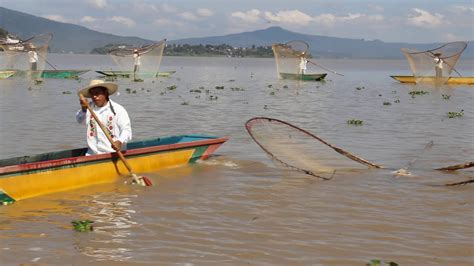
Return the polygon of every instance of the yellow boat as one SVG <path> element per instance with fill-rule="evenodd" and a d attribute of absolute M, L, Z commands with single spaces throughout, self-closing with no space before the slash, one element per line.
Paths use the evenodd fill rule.
<path fill-rule="evenodd" d="M 5 205 L 13 202 L 38 196 L 103 183 L 111 183 L 130 174 L 116 153 L 111 153 L 88 156 L 84 156 L 88 148 L 81 148 L 28 156 L 18 157 L 0 160 L 0 205 Z M 198 135 L 182 135 L 132 142 L 127 144 L 127 149 L 123 153 L 131 167 L 137 172 L 150 172 L 169 167 L 174 167 L 196 162 L 198 159 L 205 160 L 228 139 L 224 137 L 218 137 Z"/>
<path fill-rule="evenodd" d="M 449 77 L 449 78 L 446 83 L 446 84 L 451 85 L 474 85 L 474 77 Z M 414 76 L 402 75 L 398 75 L 394 76 L 390 76 L 394 79 L 402 83 L 416 83 L 415 77 Z M 431 83 L 435 83 L 436 77 L 423 77 L 421 82 Z"/>

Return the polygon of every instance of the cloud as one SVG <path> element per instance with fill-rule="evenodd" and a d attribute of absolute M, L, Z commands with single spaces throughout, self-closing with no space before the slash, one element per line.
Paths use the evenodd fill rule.
<path fill-rule="evenodd" d="M 93 7 L 99 9 L 105 9 L 107 6 L 107 1 L 105 0 L 87 0 L 87 4 L 88 3 Z"/>
<path fill-rule="evenodd" d="M 200 19 L 194 14 L 190 12 L 182 12 L 184 13 L 180 13 L 179 16 L 186 20 L 191 21 L 196 21 Z"/>
<path fill-rule="evenodd" d="M 209 17 L 214 15 L 214 14 L 211 10 L 204 8 L 198 8 L 196 12 L 199 16 L 204 17 Z"/>
<path fill-rule="evenodd" d="M 231 13 L 231 17 L 234 18 L 238 19 L 246 23 L 252 24 L 256 24 L 262 22 L 262 20 L 259 16 L 263 13 L 256 9 L 253 9 L 246 12 L 235 12 Z"/>
<path fill-rule="evenodd" d="M 271 12 L 265 12 L 264 15 L 265 19 L 271 22 L 275 22 L 290 25 L 306 25 L 310 23 L 313 19 L 312 17 L 298 10 L 286 10 L 284 11 L 280 11 L 275 14 Z"/>
<path fill-rule="evenodd" d="M 132 19 L 120 16 L 113 16 L 112 18 L 108 19 L 108 20 L 125 25 L 126 26 L 129 28 L 131 28 L 135 26 L 136 24 L 137 23 L 133 20 Z"/>
<path fill-rule="evenodd" d="M 161 5 L 161 9 L 165 12 L 170 13 L 175 13 L 179 10 L 177 8 L 168 4 L 165 3 Z"/>
<path fill-rule="evenodd" d="M 442 15 L 438 13 L 432 14 L 427 11 L 418 8 L 414 8 L 412 9 L 414 13 L 414 14 L 408 18 L 408 22 L 413 25 L 421 27 L 430 28 L 432 28 L 441 25 L 442 23 L 443 16 Z"/>
<path fill-rule="evenodd" d="M 97 21 L 99 20 L 95 18 L 90 16 L 85 16 L 81 18 L 80 21 L 82 23 L 92 23 Z"/>
<path fill-rule="evenodd" d="M 470 12 L 468 13 L 474 12 L 474 6 L 470 6 L 457 5 L 453 7 L 455 8 L 454 9 L 459 11 L 462 12 Z"/>
<path fill-rule="evenodd" d="M 68 23 L 69 21 L 62 16 L 60 15 L 44 15 L 43 17 L 47 19 L 55 21 L 64 23 Z"/>

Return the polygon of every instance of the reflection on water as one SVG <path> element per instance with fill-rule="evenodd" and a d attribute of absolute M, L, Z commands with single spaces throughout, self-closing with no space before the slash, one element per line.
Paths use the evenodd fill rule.
<path fill-rule="evenodd" d="M 134 139 L 191 133 L 225 136 L 231 138 L 209 160 L 188 166 L 147 173 L 156 186 L 143 188 L 119 183 L 84 188 L 18 202 L 0 209 L 0 263 L 7 265 L 26 263 L 61 264 L 70 260 L 78 264 L 107 263 L 219 264 L 362 265 L 377 258 L 405 265 L 471 265 L 474 258 L 472 247 L 473 186 L 445 187 L 438 185 L 474 177 L 473 169 L 453 173 L 434 171 L 430 169 L 473 160 L 474 90 L 469 86 L 445 86 L 437 87 L 405 85 L 393 81 L 388 75 L 409 74 L 405 60 L 323 60 L 319 63 L 346 75 L 342 77 L 329 74 L 326 83 L 277 80 L 274 59 L 253 59 L 164 57 L 162 70 L 177 70 L 171 78 L 160 78 L 155 83 L 118 80 L 120 94 L 112 98 L 125 106 L 131 116 Z M 29 89 L 27 81 L 16 79 L 0 81 L 0 159 L 85 146 L 85 128 L 74 121 L 74 113 L 79 107 L 76 91 L 98 75 L 91 70 L 78 80 L 50 79 Z M 255 116 L 274 117 L 298 126 L 347 151 L 386 167 L 388 169 L 361 169 L 336 172 L 333 180 L 325 181 L 288 169 L 273 161 L 253 142 L 243 126 L 246 121 Z M 51 55 L 50 59 L 60 68 L 107 69 L 111 67 L 104 57 L 88 55 Z M 97 230 L 87 233 L 73 232 L 71 220 L 92 219 Z M 472 61 L 461 61 L 457 69 L 466 76 L 473 76 Z M 406 166 L 413 176 L 394 176 L 391 172 Z M 447 112 L 465 111 L 462 117 L 448 119 Z M 364 120 L 362 127 L 346 124 L 350 119 Z M 430 93 L 411 97 L 409 91 L 424 90 Z M 423 149 L 430 140 L 435 144 L 429 149 Z"/>

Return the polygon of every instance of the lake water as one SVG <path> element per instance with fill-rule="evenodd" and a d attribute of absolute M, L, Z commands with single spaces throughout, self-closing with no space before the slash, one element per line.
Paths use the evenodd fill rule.
<path fill-rule="evenodd" d="M 450 174 L 431 169 L 474 160 L 474 86 L 453 86 L 403 85 L 391 79 L 389 75 L 409 75 L 408 64 L 403 60 L 320 60 L 319 63 L 344 75 L 340 76 L 329 73 L 326 82 L 303 82 L 277 80 L 274 59 L 199 58 L 164 57 L 161 70 L 177 70 L 173 76 L 143 83 L 118 78 L 120 94 L 111 97 L 127 109 L 132 121 L 134 140 L 170 135 L 196 133 L 230 137 L 228 141 L 208 161 L 149 174 L 156 186 L 143 188 L 120 183 L 96 186 L 38 197 L 0 208 L 0 265 L 37 264 L 45 265 L 60 264 L 92 265 L 96 264 L 261 265 L 364 265 L 373 259 L 397 262 L 401 265 L 474 265 L 474 231 L 472 226 L 474 214 L 474 185 L 447 187 L 438 185 L 474 178 L 474 171 L 468 169 Z M 85 146 L 85 128 L 75 122 L 75 113 L 79 107 L 76 91 L 98 75 L 93 71 L 114 68 L 106 56 L 53 54 L 47 59 L 59 69 L 92 69 L 78 80 L 46 79 L 41 85 L 30 85 L 25 79 L 15 78 L 0 81 L 0 159 Z M 364 169 L 345 174 L 336 174 L 333 180 L 325 181 L 288 169 L 271 160 L 251 139 L 244 127 L 246 120 L 258 116 L 267 116 L 287 121 L 355 154 L 391 169 Z M 87 233 L 74 232 L 71 220 L 95 220 L 95 231 Z M 474 61 L 461 61 L 456 69 L 467 77 L 474 75 Z M 408 166 L 413 159 L 412 177 L 395 177 L 390 171 Z M 363 126 L 347 125 L 349 119 L 364 120 Z M 413 97 L 408 92 L 421 89 L 430 93 Z M 447 112 L 461 112 L 465 114 L 458 118 L 448 118 Z M 431 149 L 423 149 L 430 140 L 435 144 Z M 190 92 L 204 86 L 202 93 Z M 321 68 L 308 71 L 324 72 Z M 174 84 L 176 90 L 166 90 Z"/>

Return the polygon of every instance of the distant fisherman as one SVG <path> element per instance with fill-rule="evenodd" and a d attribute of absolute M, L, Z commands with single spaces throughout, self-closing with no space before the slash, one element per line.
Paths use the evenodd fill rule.
<path fill-rule="evenodd" d="M 300 70 L 300 74 L 305 74 L 307 68 L 307 64 L 308 60 L 305 57 L 304 53 L 303 53 L 300 58 L 300 62 L 299 66 Z"/>
<path fill-rule="evenodd" d="M 86 136 L 88 147 L 87 155 L 106 153 L 115 152 L 113 151 L 126 149 L 126 143 L 132 139 L 131 123 L 126 109 L 117 103 L 109 99 L 109 96 L 115 93 L 119 87 L 113 83 L 106 83 L 101 80 L 92 80 L 88 86 L 78 91 L 78 95 L 84 96 L 80 100 L 81 108 L 76 114 L 76 119 L 78 123 L 87 124 L 87 136 Z M 90 106 L 101 122 L 109 132 L 113 140 L 113 145 L 111 145 L 106 136 L 87 109 L 87 97 L 92 99 Z"/>
<path fill-rule="evenodd" d="M 436 77 L 442 77 L 443 75 L 443 65 L 444 61 L 440 58 L 441 54 L 442 53 L 434 53 L 435 58 L 434 59 L 435 67 Z"/>
<path fill-rule="evenodd" d="M 30 66 L 30 70 L 32 71 L 36 71 L 37 69 L 38 55 L 36 51 L 32 49 L 33 50 L 28 51 L 28 54 Z"/>
<path fill-rule="evenodd" d="M 140 59 L 140 55 L 137 49 L 135 49 L 133 53 L 134 63 L 134 68 L 133 72 L 134 80 L 136 80 L 136 74 L 139 70 L 141 63 Z"/>

